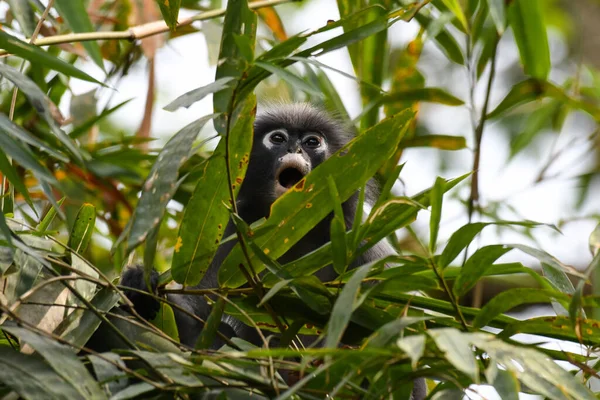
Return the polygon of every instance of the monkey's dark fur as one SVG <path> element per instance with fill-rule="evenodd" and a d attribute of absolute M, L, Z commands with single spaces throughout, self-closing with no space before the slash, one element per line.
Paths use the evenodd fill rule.
<path fill-rule="evenodd" d="M 277 198 L 309 172 L 345 145 L 353 137 L 343 125 L 318 108 L 304 103 L 271 107 L 258 115 L 254 125 L 254 140 L 247 173 L 237 199 L 238 213 L 248 224 L 269 216 L 270 207 Z M 318 224 L 283 256 L 278 260 L 282 263 L 287 263 L 315 250 L 330 241 L 329 235 L 331 215 Z M 182 343 L 193 348 L 203 327 L 200 322 L 181 312 L 174 311 Z M 256 331 L 228 315 L 221 324 L 219 331 L 229 337 L 236 336 L 260 346 L 261 342 Z M 218 288 L 217 276 L 219 267 L 236 242 L 230 241 L 220 246 L 207 272 L 197 288 Z M 211 308 L 201 296 L 179 295 L 170 295 L 168 299 L 206 321 Z M 353 268 L 394 253 L 393 249 L 385 242 L 380 242 L 355 260 L 350 267 Z M 158 304 L 146 296 L 128 291 L 128 296 L 142 316 L 151 318 L 158 309 Z M 122 286 L 146 289 L 142 271 L 138 268 L 127 269 L 122 278 Z M 351 227 L 359 198 L 356 194 L 342 204 L 347 227 Z M 315 274 L 321 281 L 329 281 L 338 277 L 332 267 L 328 266 Z M 424 381 L 420 379 L 415 381 L 412 399 L 423 399 L 426 393 Z M 368 184 L 366 198 L 371 203 L 376 196 L 374 185 Z M 234 228 L 231 222 L 226 229 L 224 238 L 234 233 Z M 218 339 L 213 347 L 219 348 L 223 343 Z M 153 289 L 156 287 L 156 275 L 154 275 Z"/>

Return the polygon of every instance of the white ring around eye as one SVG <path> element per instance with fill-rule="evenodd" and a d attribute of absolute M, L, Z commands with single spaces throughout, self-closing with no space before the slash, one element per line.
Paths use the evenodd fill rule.
<path fill-rule="evenodd" d="M 268 149 L 271 150 L 275 145 L 270 139 L 271 135 L 275 133 L 279 133 L 283 134 L 286 138 L 286 140 L 288 139 L 288 135 L 287 131 L 283 128 L 279 128 L 269 132 L 264 135 L 262 141 L 263 145 Z"/>

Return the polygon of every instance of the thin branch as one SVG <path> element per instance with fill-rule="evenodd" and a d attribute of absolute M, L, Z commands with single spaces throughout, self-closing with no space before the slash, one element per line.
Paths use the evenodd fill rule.
<path fill-rule="evenodd" d="M 492 84 L 495 76 L 496 68 L 496 64 L 497 48 L 500 38 L 497 37 L 494 45 L 493 54 L 491 60 L 491 67 L 487 85 L 484 104 L 481 112 L 481 116 L 475 131 L 475 142 L 473 166 L 472 169 L 473 173 L 471 183 L 471 191 L 468 204 L 468 210 L 469 222 L 471 222 L 475 206 L 479 207 L 479 171 L 481 152 L 481 146 L 484 128 L 486 120 Z"/>
<path fill-rule="evenodd" d="M 89 32 L 60 35 L 38 39 L 33 44 L 41 46 L 100 40 L 128 40 L 132 41 L 163 33 L 169 32 L 169 28 L 164 20 L 160 20 L 132 27 L 124 31 L 108 32 Z M 199 13 L 191 17 L 179 19 L 177 27 L 181 27 L 189 25 L 194 22 L 217 18 L 225 15 L 226 9 L 217 9 Z M 263 0 L 250 3 L 249 8 L 253 10 L 293 2 L 303 1 L 301 0 Z M 0 51 L 0 57 L 9 53 L 5 51 Z"/>

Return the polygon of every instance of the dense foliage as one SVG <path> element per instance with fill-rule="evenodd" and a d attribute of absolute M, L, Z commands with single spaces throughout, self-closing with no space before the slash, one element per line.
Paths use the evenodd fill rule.
<path fill-rule="evenodd" d="M 598 375 L 598 299 L 591 280 L 600 261 L 598 234 L 592 234 L 593 262 L 581 272 L 527 242 L 477 246 L 476 238 L 484 229 L 512 230 L 533 239 L 538 229 L 559 228 L 527 220 L 504 220 L 499 205 L 480 201 L 481 144 L 490 121 L 524 127 L 510 142 L 513 155 L 527 150 L 544 131 L 560 132 L 568 115 L 583 115 L 596 124 L 600 116 L 599 76 L 593 67 L 578 64 L 575 71 L 552 61 L 547 31 L 560 13 L 559 5 L 545 0 L 337 0 L 340 20 L 323 21 L 322 28 L 288 37 L 279 6 L 289 14 L 302 14 L 305 2 L 228 0 L 224 10 L 220 0 L 62 0 L 46 1 L 12 0 L 0 4 L 0 171 L 3 178 L 0 220 L 0 396 L 30 398 L 289 398 L 408 398 L 415 377 L 426 377 L 431 398 L 460 398 L 492 385 L 502 399 L 516 399 L 520 391 L 554 399 L 595 399 L 592 382 Z M 275 91 L 322 105 L 356 128 L 357 136 L 341 153 L 326 161 L 274 204 L 268 219 L 249 226 L 235 217 L 234 199 L 245 174 L 257 101 Z M 214 80 L 171 101 L 164 110 L 177 111 L 212 95 L 214 112 L 170 133 L 165 146 L 155 145 L 151 133 L 155 86 L 150 83 L 143 117 L 136 132 L 125 132 L 111 117 L 128 103 L 99 105 L 138 64 L 145 63 L 152 83 L 158 48 L 183 36 L 221 42 Z M 444 151 L 465 149 L 471 143 L 472 167 L 466 174 L 435 179 L 424 192 L 406 194 L 399 187 L 406 148 L 427 147 Z M 208 296 L 215 305 L 194 350 L 180 345 L 171 306 L 162 295 L 171 291 Z M 148 276 L 153 267 L 160 270 L 160 314 L 151 322 L 132 311 L 118 284 L 123 267 L 142 263 Z M 449 70 L 461 69 L 468 77 L 467 99 L 430 85 L 420 68 L 423 48 L 433 42 Z M 463 137 L 430 133 L 421 122 L 423 102 L 470 109 L 472 130 Z M 333 211 L 331 243 L 288 265 L 275 261 L 318 222 Z M 185 289 L 199 282 L 222 239 L 222 228 L 233 215 L 239 242 L 219 270 L 220 287 L 202 290 Z M 218 351 L 209 350 L 224 312 L 263 332 L 264 346 L 258 349 L 236 338 Z M 374 176 L 383 186 L 378 201 L 358 215 L 349 232 L 339 228 L 342 203 Z M 505 97 L 494 106 L 489 96 L 497 75 L 499 43 L 515 44 L 520 59 Z M 363 112 L 353 120 L 329 76 L 336 72 L 359 84 Z M 525 282 L 502 291 L 481 306 L 465 301 L 487 278 L 500 276 Z M 468 221 L 445 240 L 439 235 L 443 207 L 452 196 L 459 198 Z M 400 254 L 348 271 L 348 265 L 370 246 L 387 237 Z M 541 303 L 550 304 L 556 315 L 519 320 L 505 314 L 516 307 Z M 322 63 L 318 57 L 341 49 L 348 52 L 355 73 L 348 74 Z M 409 42 L 401 46 L 391 37 L 393 27 L 410 23 L 419 25 Z M 311 274 L 331 263 L 340 275 L 338 281 L 322 283 Z M 595 165 L 579 176 L 583 203 L 597 174 Z M 74 96 L 69 87 L 77 80 L 90 82 L 94 90 Z M 297 334 L 320 335 L 319 346 L 305 349 Z M 500 261 L 508 252 L 526 253 L 529 264 Z M 414 224 L 417 217 L 429 219 L 427 232 Z M 597 128 L 586 140 L 597 150 Z M 207 27 L 222 26 L 220 39 Z M 276 347 L 271 346 L 271 334 L 281 335 Z M 560 350 L 545 343 L 560 340 Z M 548 77 L 560 69 L 560 81 Z M 539 335 L 524 342 L 521 334 Z M 282 380 L 280 371 L 296 379 Z"/>

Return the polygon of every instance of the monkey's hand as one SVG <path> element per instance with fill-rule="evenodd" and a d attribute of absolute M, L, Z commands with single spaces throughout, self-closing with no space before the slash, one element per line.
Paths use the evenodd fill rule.
<path fill-rule="evenodd" d="M 128 287 L 136 290 L 130 290 L 124 289 L 123 292 L 133 304 L 135 309 L 140 316 L 147 320 L 151 320 L 155 318 L 160 308 L 160 303 L 154 298 L 147 294 L 149 289 L 144 278 L 144 271 L 142 266 L 138 266 L 130 267 L 125 270 L 121 278 L 121 286 Z M 157 271 L 153 270 L 150 279 L 151 293 L 157 296 L 157 289 L 159 278 Z M 147 293 L 139 292 L 143 291 Z"/>

